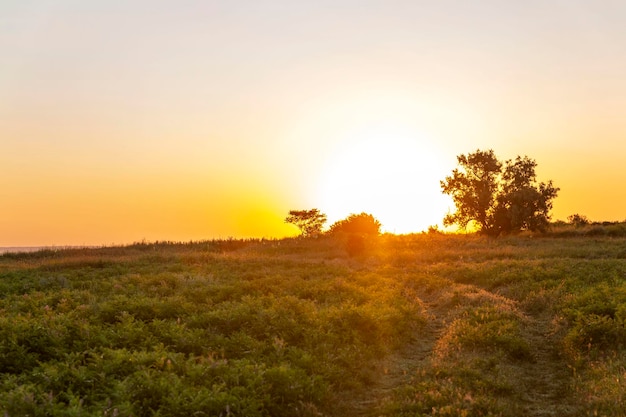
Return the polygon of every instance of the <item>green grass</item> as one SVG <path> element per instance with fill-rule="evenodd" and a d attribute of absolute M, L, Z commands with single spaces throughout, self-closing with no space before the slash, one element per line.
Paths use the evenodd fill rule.
<path fill-rule="evenodd" d="M 0 255 L 0 412 L 7 416 L 426 416 L 546 416 L 625 415 L 626 392 L 626 238 L 618 234 L 576 231 L 544 237 L 520 236 L 493 240 L 472 235 L 427 234 L 370 238 L 355 253 L 344 238 L 214 241 L 182 244 L 162 242 L 96 249 L 76 249 Z"/>

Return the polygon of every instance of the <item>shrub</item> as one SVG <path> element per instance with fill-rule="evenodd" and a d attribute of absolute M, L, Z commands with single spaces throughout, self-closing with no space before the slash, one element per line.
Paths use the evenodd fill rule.
<path fill-rule="evenodd" d="M 350 235 L 347 240 L 345 244 L 345 248 L 347 253 L 351 257 L 362 255 L 365 253 L 366 245 L 366 240 L 364 236 L 360 235 Z"/>
<path fill-rule="evenodd" d="M 621 347 L 626 345 L 626 329 L 624 321 L 619 318 L 613 318 L 603 315 L 592 314 L 581 316 L 575 321 L 574 325 L 565 338 L 565 343 L 567 347 L 575 349 L 579 351 L 584 351 L 593 348 L 597 348 L 602 350 Z"/>
<path fill-rule="evenodd" d="M 356 234 L 375 236 L 379 235 L 380 233 L 381 224 L 373 215 L 365 213 L 361 213 L 359 214 L 351 214 L 345 219 L 336 222 L 330 227 L 329 232 L 331 234 L 341 233 Z"/>
<path fill-rule="evenodd" d="M 590 222 L 589 220 L 586 216 L 578 214 L 573 214 L 567 217 L 568 223 L 569 223 L 577 227 L 582 227 L 587 225 L 591 223 Z"/>

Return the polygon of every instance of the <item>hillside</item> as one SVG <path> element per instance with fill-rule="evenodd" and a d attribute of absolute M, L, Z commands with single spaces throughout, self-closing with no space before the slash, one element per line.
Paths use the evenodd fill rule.
<path fill-rule="evenodd" d="M 355 247 L 343 238 L 293 239 L 270 241 L 217 241 L 183 244 L 158 243 L 94 249 L 74 249 L 0 255 L 0 412 L 6 416 L 469 416 L 624 416 L 626 407 L 626 237 L 601 234 L 489 239 L 471 235 L 385 235 Z"/>

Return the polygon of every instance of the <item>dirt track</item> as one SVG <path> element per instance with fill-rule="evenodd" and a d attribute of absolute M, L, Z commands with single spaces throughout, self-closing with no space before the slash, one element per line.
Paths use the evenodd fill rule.
<path fill-rule="evenodd" d="M 420 375 L 425 374 L 435 366 L 438 359 L 437 347 L 444 335 L 448 332 L 449 326 L 459 313 L 459 308 L 452 305 L 450 301 L 454 294 L 462 293 L 475 298 L 479 293 L 482 302 L 509 303 L 516 306 L 516 301 L 471 285 L 457 284 L 445 291 L 423 292 L 419 296 L 428 320 L 426 325 L 416 331 L 409 345 L 388 357 L 381 364 L 382 376 L 372 388 L 355 402 L 357 406 L 353 415 L 365 417 L 377 417 L 385 415 L 384 407 L 398 388 L 410 384 Z M 511 397 L 515 399 L 517 405 L 511 415 L 518 415 L 544 417 L 553 416 L 575 416 L 576 412 L 571 396 L 571 372 L 563 358 L 559 357 L 556 347 L 558 342 L 558 326 L 553 317 L 551 311 L 547 309 L 531 314 L 524 313 L 524 324 L 522 333 L 530 352 L 530 358 L 524 361 L 507 365 L 516 382 Z"/>

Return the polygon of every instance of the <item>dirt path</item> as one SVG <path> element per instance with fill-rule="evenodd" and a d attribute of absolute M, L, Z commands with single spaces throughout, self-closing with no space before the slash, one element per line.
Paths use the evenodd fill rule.
<path fill-rule="evenodd" d="M 533 359 L 532 363 L 524 365 L 520 370 L 520 384 L 523 388 L 521 395 L 528 415 L 537 417 L 560 416 L 576 416 L 576 410 L 573 404 L 570 383 L 572 375 L 564 359 L 559 356 L 558 349 L 559 342 L 557 332 L 557 325 L 553 320 L 552 314 L 547 311 L 530 317 L 530 321 L 526 327 L 524 336 L 530 346 Z"/>
<path fill-rule="evenodd" d="M 524 409 L 524 416 L 544 417 L 555 416 L 564 417 L 577 415 L 570 389 L 571 373 L 564 359 L 558 356 L 559 337 L 557 326 L 553 323 L 551 310 L 547 309 L 527 317 L 523 332 L 523 336 L 530 348 L 531 359 L 512 365 L 514 391 L 511 400 L 518 405 L 517 409 Z M 384 404 L 390 400 L 394 390 L 410 383 L 412 378 L 421 370 L 428 370 L 432 365 L 434 347 L 457 313 L 446 300 L 453 291 L 472 292 L 480 289 L 470 285 L 453 286 L 444 293 L 424 294 L 419 295 L 428 318 L 426 326 L 416 331 L 411 342 L 404 349 L 389 356 L 381 365 L 383 375 L 370 390 L 354 400 L 355 408 L 351 415 L 362 417 L 376 417 L 384 414 Z M 487 292 L 492 298 L 502 300 L 502 296 Z"/>
<path fill-rule="evenodd" d="M 359 417 L 376 417 L 380 415 L 381 408 L 397 388 L 410 383 L 412 377 L 417 372 L 430 366 L 434 348 L 446 326 L 445 323 L 448 313 L 438 306 L 436 296 L 427 294 L 420 297 L 425 313 L 428 318 L 425 326 L 418 329 L 412 337 L 412 341 L 400 351 L 388 356 L 381 365 L 383 377 L 378 380 L 376 386 L 372 387 L 367 393 L 355 400 L 356 407 L 351 415 Z"/>

